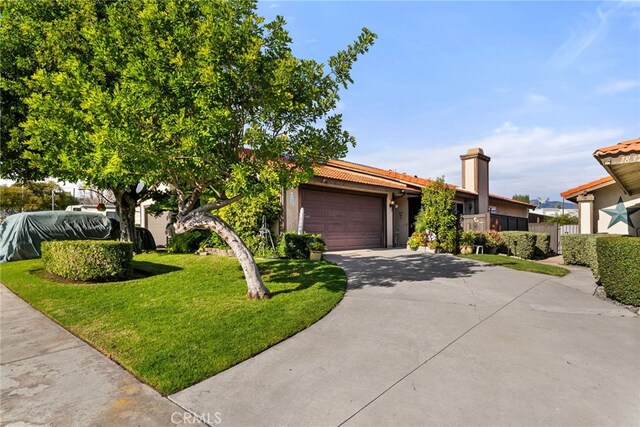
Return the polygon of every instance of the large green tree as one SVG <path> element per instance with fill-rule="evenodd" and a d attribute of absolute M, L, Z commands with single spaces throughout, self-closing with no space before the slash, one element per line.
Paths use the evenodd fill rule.
<path fill-rule="evenodd" d="M 21 80 L 26 88 L 19 98 L 27 109 L 20 125 L 27 157 L 43 170 L 67 181 L 80 179 L 92 185 L 113 190 L 122 217 L 138 196 L 134 186 L 142 179 L 148 187 L 158 183 L 169 184 L 178 197 L 177 232 L 203 227 L 215 231 L 235 252 L 244 271 L 251 299 L 270 296 L 248 249 L 234 231 L 215 212 L 245 197 L 276 188 L 291 187 L 311 177 L 313 165 L 345 155 L 354 138 L 342 129 L 341 116 L 331 113 L 339 99 L 339 90 L 352 83 L 350 70 L 357 57 L 367 51 L 376 36 L 365 28 L 355 42 L 323 63 L 297 58 L 291 52 L 291 41 L 282 16 L 269 23 L 256 14 L 255 1 L 132 0 L 108 2 L 84 0 L 65 1 L 49 0 L 45 2 L 6 2 L 2 20 L 10 23 L 2 40 L 15 44 L 14 36 L 29 41 L 13 50 L 37 60 L 33 71 Z M 51 66 L 41 66 L 39 57 L 50 58 Z"/>
<path fill-rule="evenodd" d="M 141 137 L 141 128 L 134 99 L 129 96 L 126 86 L 132 78 L 113 55 L 106 37 L 109 33 L 109 9 L 120 7 L 118 2 L 82 0 L 3 0 L 0 30 L 2 109 L 3 134 L 8 136 L 3 148 L 2 176 L 20 179 L 49 176 L 72 182 L 81 181 L 94 187 L 111 190 L 115 196 L 117 209 L 121 220 L 121 239 L 134 241 L 135 207 L 144 194 L 139 185 L 146 164 L 144 156 L 140 156 L 137 147 Z"/>

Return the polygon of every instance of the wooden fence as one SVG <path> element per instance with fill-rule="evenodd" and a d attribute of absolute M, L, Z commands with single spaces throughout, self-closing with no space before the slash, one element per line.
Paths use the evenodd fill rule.
<path fill-rule="evenodd" d="M 564 234 L 579 234 L 579 225 L 565 225 L 559 226 L 554 223 L 529 223 L 529 231 L 534 232 L 541 232 L 550 234 L 550 250 L 558 255 L 562 253 L 561 241 L 560 236 Z"/>

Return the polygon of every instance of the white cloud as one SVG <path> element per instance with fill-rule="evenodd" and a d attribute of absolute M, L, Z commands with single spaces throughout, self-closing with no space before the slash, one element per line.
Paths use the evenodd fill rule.
<path fill-rule="evenodd" d="M 534 93 L 530 93 L 526 95 L 524 99 L 526 103 L 536 105 L 544 103 L 549 99 L 545 96 L 540 94 Z"/>
<path fill-rule="evenodd" d="M 498 134 L 505 133 L 511 133 L 516 132 L 520 129 L 512 123 L 508 121 L 504 121 L 498 128 L 494 129 L 494 133 Z"/>
<path fill-rule="evenodd" d="M 593 13 L 583 16 L 583 20 L 570 29 L 570 34 L 566 41 L 558 48 L 551 62 L 556 65 L 563 67 L 569 65 L 606 35 L 613 19 L 622 16 L 633 18 L 637 13 L 637 6 L 640 4 L 636 1 L 620 1 L 616 2 L 604 2 L 597 7 Z"/>
<path fill-rule="evenodd" d="M 630 79 L 626 80 L 618 80 L 610 82 L 596 88 L 595 93 L 603 95 L 610 95 L 628 91 L 640 87 L 640 82 L 637 80 L 633 80 Z"/>
<path fill-rule="evenodd" d="M 588 129 L 563 132 L 545 128 L 531 128 L 521 129 L 507 121 L 486 137 L 439 147 L 406 147 L 401 150 L 396 146 L 390 146 L 383 150 L 373 153 L 355 149 L 347 160 L 383 168 L 395 170 L 428 178 L 433 178 L 444 175 L 447 182 L 460 185 L 461 165 L 459 157 L 473 147 L 482 147 L 486 155 L 492 158 L 490 165 L 490 189 L 492 193 L 509 197 L 515 194 L 529 193 L 531 197 L 541 196 L 558 199 L 561 192 L 578 185 L 606 175 L 605 170 L 593 159 L 592 154 L 597 148 L 613 144 L 627 137 L 621 129 Z"/>

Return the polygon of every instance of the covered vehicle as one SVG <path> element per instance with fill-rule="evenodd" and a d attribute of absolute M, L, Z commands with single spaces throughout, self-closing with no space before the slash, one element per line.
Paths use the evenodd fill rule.
<path fill-rule="evenodd" d="M 41 242 L 52 240 L 107 240 L 113 236 L 110 220 L 105 216 L 100 214 L 81 212 L 55 211 L 41 211 L 15 214 L 7 217 L 0 227 L 0 262 L 37 258 L 41 256 L 40 248 Z"/>

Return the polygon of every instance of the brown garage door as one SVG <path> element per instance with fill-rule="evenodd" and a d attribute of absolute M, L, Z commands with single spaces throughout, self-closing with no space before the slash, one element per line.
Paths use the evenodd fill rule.
<path fill-rule="evenodd" d="M 301 190 L 301 203 L 305 211 L 304 228 L 306 232 L 321 234 L 327 244 L 328 250 L 337 250 L 382 247 L 384 239 L 384 199 L 380 197 L 305 188 Z"/>

